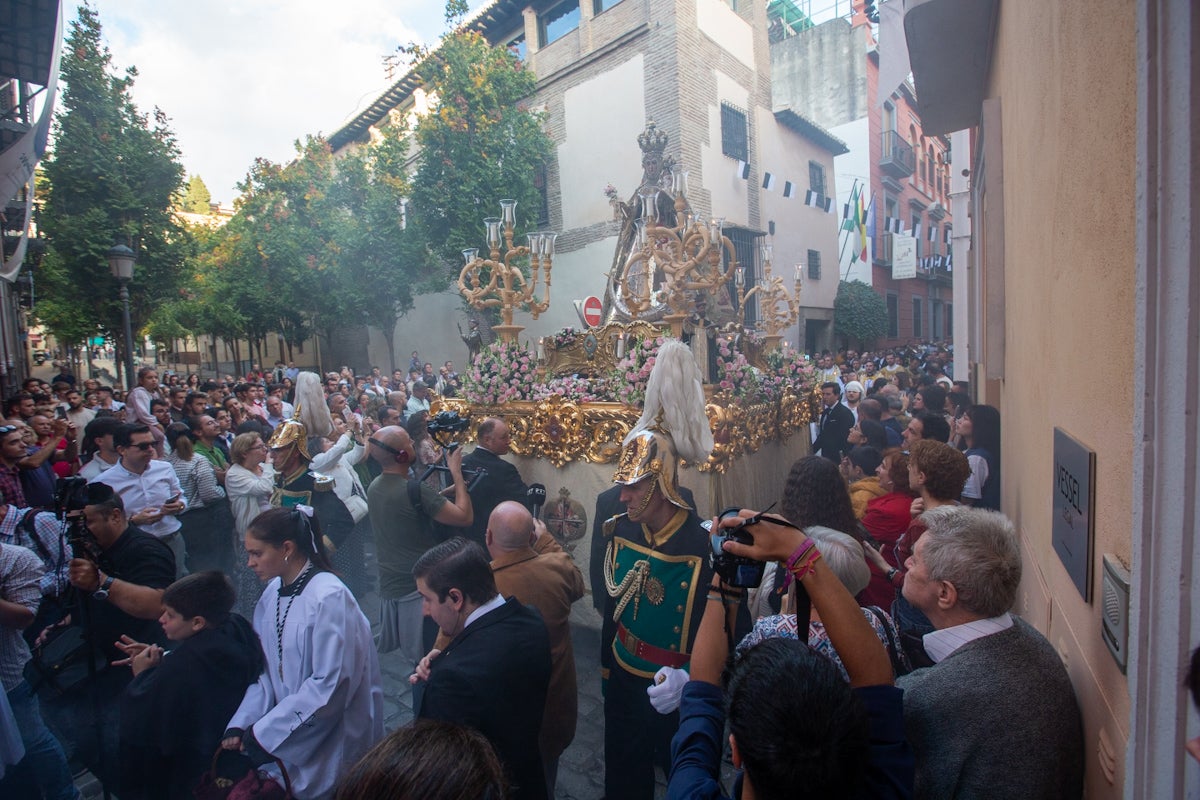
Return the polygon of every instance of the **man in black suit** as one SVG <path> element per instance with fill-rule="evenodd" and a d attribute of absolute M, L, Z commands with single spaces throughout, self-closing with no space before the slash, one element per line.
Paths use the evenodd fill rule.
<path fill-rule="evenodd" d="M 428 663 L 428 679 L 417 713 L 418 718 L 449 721 L 476 729 L 492 743 L 514 787 L 512 800 L 548 800 L 543 764 L 538 745 L 551 669 L 549 638 L 545 624 L 537 611 L 512 598 L 505 600 L 497 591 L 487 554 L 481 547 L 458 536 L 429 549 L 416 563 L 412 571 L 426 612 L 452 641 Z"/>
<path fill-rule="evenodd" d="M 626 505 L 620 501 L 621 485 L 617 484 L 597 495 L 590 551 L 589 574 L 589 587 L 593 595 L 592 603 L 597 612 L 603 616 L 607 598 L 603 575 L 603 562 L 608 540 L 603 531 L 604 523 L 610 518 L 626 512 Z M 689 488 L 679 485 L 678 490 L 682 499 L 704 519 L 701 509 L 697 508 L 693 494 Z"/>
<path fill-rule="evenodd" d="M 813 451 L 834 462 L 840 464 L 842 455 L 847 448 L 847 436 L 855 421 L 853 414 L 849 408 L 840 403 L 841 388 L 838 383 L 830 381 L 821 384 L 823 407 L 819 422 L 819 432 L 813 444 Z"/>
<path fill-rule="evenodd" d="M 463 459 L 464 474 L 481 468 L 486 470 L 486 476 L 469 491 L 475 517 L 471 526 L 463 530 L 462 535 L 484 547 L 488 520 L 492 511 L 503 501 L 514 501 L 528 506 L 527 494 L 528 488 L 515 467 L 500 457 L 510 452 L 511 437 L 508 426 L 500 418 L 490 417 L 482 421 L 476 430 L 478 446 Z"/>

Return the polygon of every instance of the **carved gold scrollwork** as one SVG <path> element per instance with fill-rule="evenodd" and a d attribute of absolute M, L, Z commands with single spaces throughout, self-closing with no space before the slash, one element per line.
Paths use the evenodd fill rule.
<path fill-rule="evenodd" d="M 583 432 L 583 415 L 578 405 L 569 401 L 565 401 L 561 395 L 554 395 L 536 404 L 532 420 L 529 425 L 528 436 L 532 456 L 546 458 L 556 467 L 561 467 L 584 449 Z"/>
<path fill-rule="evenodd" d="M 619 403 L 589 403 L 580 405 L 557 394 L 541 401 L 512 402 L 498 407 L 473 406 L 464 400 L 456 398 L 436 399 L 431 411 L 454 410 L 476 422 L 490 416 L 503 418 L 511 430 L 513 452 L 519 455 L 545 459 L 560 468 L 572 461 L 584 460 L 596 464 L 616 463 L 619 458 L 622 441 L 640 415 L 640 409 Z M 819 394 L 801 389 L 800 395 L 787 391 L 778 402 L 747 406 L 720 390 L 711 396 L 706 405 L 706 415 L 714 436 L 714 448 L 709 458 L 698 467 L 703 472 L 724 473 L 734 461 L 761 448 L 769 441 L 783 440 L 806 428 L 813 415 L 813 404 L 819 402 Z M 473 424 L 470 430 L 458 434 L 455 439 L 465 443 L 475 438 Z"/>
<path fill-rule="evenodd" d="M 617 354 L 617 341 L 623 337 L 653 338 L 663 334 L 659 328 L 642 320 L 629 323 L 611 322 L 601 326 L 584 330 L 577 333 L 572 344 L 559 348 L 554 347 L 551 337 L 547 337 L 543 342 L 545 354 L 545 369 L 548 376 L 557 376 L 575 374 L 602 376 L 614 369 L 619 361 Z"/>

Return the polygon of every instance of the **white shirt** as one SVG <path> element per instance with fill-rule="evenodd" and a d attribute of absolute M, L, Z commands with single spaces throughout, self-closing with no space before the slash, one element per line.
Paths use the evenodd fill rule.
<path fill-rule="evenodd" d="M 121 461 L 88 483 L 102 482 L 110 486 L 121 496 L 127 515 L 132 517 L 147 508 L 160 508 L 174 497 L 186 507 L 186 500 L 174 469 L 168 462 L 153 459 L 141 475 L 130 472 Z M 174 515 L 164 515 L 158 522 L 137 527 L 159 538 L 164 538 L 179 531 L 181 524 Z"/>
<path fill-rule="evenodd" d="M 464 629 L 469 626 L 473 622 L 491 611 L 504 605 L 506 601 L 503 596 L 498 593 L 494 598 L 476 609 L 468 616 L 463 626 Z"/>
<path fill-rule="evenodd" d="M 78 475 L 89 482 L 112 467 L 116 465 L 116 461 L 110 463 L 104 460 L 98 451 L 89 462 L 81 468 Z"/>
<path fill-rule="evenodd" d="M 978 620 L 924 634 L 923 642 L 926 653 L 934 663 L 939 663 L 960 648 L 972 641 L 1010 628 L 1014 624 L 1011 615 L 1007 612 L 999 616 Z"/>

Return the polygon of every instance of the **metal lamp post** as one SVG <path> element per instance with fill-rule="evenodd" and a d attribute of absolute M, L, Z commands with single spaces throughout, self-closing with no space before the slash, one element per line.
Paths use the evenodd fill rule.
<path fill-rule="evenodd" d="M 132 338 L 128 284 L 134 275 L 135 253 L 128 247 L 122 244 L 117 244 L 108 251 L 107 255 L 112 275 L 118 280 L 120 287 L 119 296 L 122 303 L 123 331 L 125 342 L 125 355 L 124 364 L 127 390 L 131 390 L 134 386 Z"/>

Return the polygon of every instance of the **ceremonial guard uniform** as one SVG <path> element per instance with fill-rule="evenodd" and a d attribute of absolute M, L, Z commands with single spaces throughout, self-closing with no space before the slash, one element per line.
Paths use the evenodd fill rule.
<path fill-rule="evenodd" d="M 705 458 L 713 443 L 703 408 L 698 368 L 690 351 L 674 341 L 661 348 L 656 373 L 664 360 L 684 362 L 695 379 L 694 392 L 664 385 L 655 373 L 648 383 L 646 412 L 625 441 L 614 483 L 629 488 L 621 493 L 629 511 L 606 520 L 602 529 L 606 542 L 603 569 L 606 594 L 601 645 L 602 674 L 607 681 L 605 693 L 605 790 L 609 800 L 652 800 L 655 784 L 653 770 L 655 763 L 669 770 L 670 741 L 678 726 L 678 713 L 659 714 L 646 694 L 660 668 L 687 669 L 712 573 L 708 562 L 709 536 L 695 512 L 681 496 L 676 477 L 680 457 L 676 441 L 689 442 L 685 458 L 693 464 Z M 667 431 L 661 408 L 664 403 L 676 411 L 668 416 L 675 431 Z M 749 630 L 749 620 L 743 606 L 739 627 Z M 678 363 L 662 374 L 680 375 Z M 656 531 L 646 520 L 655 520 Z"/>
<path fill-rule="evenodd" d="M 307 427 L 296 417 L 282 422 L 276 429 L 268 445 L 273 451 L 295 446 L 300 454 L 299 465 L 289 476 L 277 471 L 276 479 L 277 487 L 272 496 L 272 505 L 289 508 L 299 505 L 311 506 L 315 511 L 328 547 L 335 549 L 348 539 L 354 528 L 354 520 L 346 506 L 334 491 L 334 480 L 328 476 L 308 470 L 308 465 L 311 460 L 307 447 Z"/>

